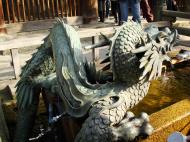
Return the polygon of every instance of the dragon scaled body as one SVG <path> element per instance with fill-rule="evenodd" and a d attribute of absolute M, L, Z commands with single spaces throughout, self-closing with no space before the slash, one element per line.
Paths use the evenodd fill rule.
<path fill-rule="evenodd" d="M 150 27 L 145 30 L 139 25 L 137 23 L 131 22 L 124 23 L 115 33 L 113 37 L 109 40 L 110 44 L 109 56 L 107 61 L 110 67 L 112 81 L 107 81 L 102 84 L 98 84 L 90 82 L 89 74 L 97 76 L 96 71 L 88 73 L 93 70 L 89 63 L 84 58 L 83 52 L 84 50 L 81 45 L 79 37 L 73 28 L 59 20 L 55 25 L 48 36 L 44 41 L 44 43 L 28 62 L 23 69 L 20 80 L 17 85 L 17 102 L 20 110 L 24 112 L 38 101 L 36 91 L 39 94 L 42 87 L 47 93 L 61 96 L 63 111 L 68 114 L 74 117 L 82 117 L 88 114 L 89 116 L 83 124 L 81 129 L 76 138 L 75 141 L 85 142 L 92 141 L 115 141 L 124 140 L 126 141 L 135 139 L 138 135 L 150 135 L 153 129 L 149 123 L 147 114 L 143 113 L 137 118 L 131 113 L 127 111 L 144 98 L 148 91 L 150 83 L 150 80 L 155 79 L 161 75 L 162 63 L 165 60 L 170 60 L 166 53 L 171 50 L 176 38 L 176 31 L 172 32 L 168 28 L 161 31 L 154 27 Z M 104 74 L 103 78 L 110 78 L 109 77 Z M 27 138 L 27 135 L 23 140 L 24 142 Z M 106 72 L 105 69 L 102 73 Z"/>

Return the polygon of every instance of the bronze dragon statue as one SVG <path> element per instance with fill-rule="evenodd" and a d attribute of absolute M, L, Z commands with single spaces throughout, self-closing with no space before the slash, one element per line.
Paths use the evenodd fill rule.
<path fill-rule="evenodd" d="M 98 72 L 94 66 L 86 61 L 83 54 L 84 48 L 82 48 L 78 34 L 72 27 L 66 24 L 61 20 L 58 21 L 51 30 L 50 34 L 44 39 L 44 43 L 27 63 L 22 71 L 20 80 L 17 84 L 17 102 L 19 110 L 19 115 L 15 141 L 27 141 L 36 112 L 39 100 L 39 95 L 42 89 L 48 94 L 60 96 L 64 113 L 76 118 L 89 116 L 84 122 L 80 131 L 74 140 L 77 142 L 92 142 L 129 141 L 133 140 L 138 136 L 152 134 L 153 128 L 149 123 L 149 119 L 147 113 L 142 113 L 139 117 L 135 117 L 133 113 L 128 110 L 140 102 L 147 94 L 151 80 L 156 79 L 161 76 L 162 68 L 162 64 L 164 60 L 171 61 L 167 54 L 171 51 L 177 37 L 176 29 L 172 31 L 168 28 L 161 30 L 154 26 L 144 29 L 138 24 L 132 21 L 124 23 L 115 33 L 112 38 L 108 39 L 103 42 L 89 48 L 95 48 L 106 43 L 110 45 L 108 58 L 102 61 L 108 63 L 106 67 Z M 104 83 L 98 83 L 98 79 L 104 78 Z M 90 76 L 94 78 L 95 82 L 90 82 Z M 26 135 L 21 134 L 24 131 Z"/>

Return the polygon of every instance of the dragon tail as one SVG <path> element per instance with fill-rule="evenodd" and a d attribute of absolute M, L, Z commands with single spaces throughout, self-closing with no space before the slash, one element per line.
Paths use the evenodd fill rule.
<path fill-rule="evenodd" d="M 32 103 L 34 96 L 35 95 L 39 95 L 41 89 L 41 85 L 42 79 L 40 78 L 44 78 L 55 71 L 55 66 L 53 62 L 51 46 L 49 42 L 49 38 L 48 37 L 44 39 L 44 44 L 43 44 L 39 47 L 37 52 L 33 54 L 31 59 L 27 61 L 25 66 L 22 68 L 22 72 L 20 76 L 20 79 L 16 85 L 16 92 L 17 104 L 18 108 L 24 108 L 30 106 L 31 102 Z M 39 92 L 38 94 L 36 93 Z"/>

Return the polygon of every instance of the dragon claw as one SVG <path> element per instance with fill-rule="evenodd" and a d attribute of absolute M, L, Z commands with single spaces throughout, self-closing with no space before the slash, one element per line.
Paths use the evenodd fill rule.
<path fill-rule="evenodd" d="M 153 128 L 149 123 L 149 118 L 148 114 L 144 113 L 141 113 L 139 117 L 135 117 L 134 114 L 130 112 L 127 112 L 126 117 L 121 121 L 121 125 L 117 128 L 115 133 L 117 137 L 117 140 L 121 140 L 130 141 L 135 139 L 139 137 L 146 137 L 153 133 Z M 130 116 L 132 116 L 133 114 L 133 117 Z"/>

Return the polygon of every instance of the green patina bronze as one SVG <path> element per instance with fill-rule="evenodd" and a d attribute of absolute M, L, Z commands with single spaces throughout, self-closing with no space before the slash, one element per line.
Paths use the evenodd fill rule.
<path fill-rule="evenodd" d="M 83 124 L 82 127 L 75 140 L 76 142 L 101 141 L 107 142 L 123 140 L 127 141 L 135 139 L 137 136 L 148 135 L 152 133 L 153 129 L 149 122 L 147 113 L 142 113 L 139 117 L 135 117 L 134 114 L 127 111 L 144 98 L 148 91 L 151 80 L 156 79 L 161 76 L 162 68 L 162 64 L 164 60 L 171 61 L 167 54 L 171 51 L 177 37 L 177 31 L 171 31 L 167 28 L 160 31 L 154 26 L 144 29 L 139 24 L 132 22 L 124 23 L 115 33 L 113 37 L 102 43 L 92 46 L 92 48 L 108 43 L 110 45 L 108 57 L 103 62 L 108 64 L 103 70 L 97 71 L 93 63 L 88 63 L 85 59 L 83 54 L 84 48 L 82 48 L 78 34 L 72 27 L 59 20 L 54 26 L 41 47 L 27 63 L 23 69 L 20 80 L 17 85 L 17 102 L 20 114 L 16 132 L 15 141 L 23 142 L 28 140 L 30 132 L 35 116 L 39 99 L 39 94 L 42 88 L 48 94 L 61 96 L 64 113 L 77 118 L 86 116 L 88 113 L 88 117 Z"/>

